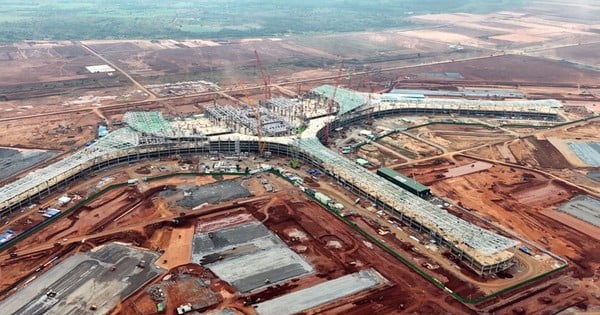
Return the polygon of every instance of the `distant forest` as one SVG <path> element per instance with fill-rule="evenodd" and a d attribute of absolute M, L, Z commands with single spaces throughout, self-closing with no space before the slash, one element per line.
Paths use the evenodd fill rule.
<path fill-rule="evenodd" d="M 33 0 L 29 1 L 7 0 L 0 7 L 0 42 L 9 42 L 28 40 L 139 39 L 216 38 L 281 36 L 288 34 L 301 34 L 389 29 L 406 27 L 412 25 L 406 18 L 412 15 L 431 13 L 458 12 L 483 13 L 501 10 L 514 10 L 524 5 L 527 0 L 301 0 L 191 0 L 187 1 L 167 0 L 139 0 L 135 1 L 113 0 Z"/>

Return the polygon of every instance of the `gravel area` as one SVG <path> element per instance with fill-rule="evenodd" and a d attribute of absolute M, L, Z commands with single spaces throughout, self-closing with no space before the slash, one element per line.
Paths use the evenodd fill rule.
<path fill-rule="evenodd" d="M 209 268 L 222 279 L 228 282 L 241 292 L 245 293 L 312 272 L 313 268 L 300 256 L 288 248 L 286 244 L 259 222 L 251 222 L 211 232 L 201 233 L 194 236 L 192 254 L 192 262 L 200 263 Z"/>
<path fill-rule="evenodd" d="M 64 260 L 42 274 L 26 286 L 0 303 L 1 314 L 26 314 L 30 315 L 43 314 L 107 314 L 119 303 L 163 271 L 155 267 L 153 263 L 158 257 L 157 253 L 114 243 L 105 246 L 94 252 L 78 253 Z M 142 260 L 146 260 L 145 268 L 140 268 L 136 266 Z M 95 311 L 90 310 L 91 305 L 95 305 L 99 308 Z M 56 293 L 53 297 L 47 294 L 51 290 Z M 113 265 L 115 269 L 111 271 Z"/>
<path fill-rule="evenodd" d="M 182 185 L 178 186 L 177 191 L 183 193 L 183 198 L 175 202 L 179 206 L 187 208 L 192 208 L 206 203 L 210 203 L 214 204 L 239 198 L 250 196 L 251 194 L 246 188 L 241 185 L 241 181 L 237 180 L 229 180 L 203 186 L 189 185 Z"/>
<path fill-rule="evenodd" d="M 371 269 L 361 271 L 318 284 L 314 286 L 287 294 L 271 300 L 257 304 L 256 309 L 259 314 L 273 315 L 286 314 L 293 314 L 301 312 L 320 305 L 325 304 L 344 297 L 349 296 L 377 285 L 386 280 L 376 271 Z"/>

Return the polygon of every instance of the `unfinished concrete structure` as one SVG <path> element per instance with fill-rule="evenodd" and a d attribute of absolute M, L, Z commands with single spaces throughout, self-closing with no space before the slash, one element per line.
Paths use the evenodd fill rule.
<path fill-rule="evenodd" d="M 220 105 L 216 104 L 205 108 L 207 114 L 217 125 L 225 124 L 237 132 L 245 134 L 258 135 L 260 131 L 265 136 L 282 136 L 291 134 L 293 128 L 286 119 L 271 111 L 264 107 L 260 106 L 253 108 L 249 106 L 235 107 L 227 105 Z M 260 119 L 260 126 L 257 124 Z"/>
<path fill-rule="evenodd" d="M 438 242 L 447 246 L 468 266 L 477 273 L 484 276 L 506 269 L 514 263 L 514 252 L 517 242 L 469 223 L 446 212 L 386 181 L 325 147 L 319 140 L 329 120 L 331 129 L 353 124 L 368 117 L 377 117 L 407 113 L 442 113 L 511 115 L 541 119 L 558 119 L 560 105 L 553 101 L 511 104 L 507 106 L 501 102 L 486 102 L 478 106 L 468 102 L 444 102 L 440 104 L 416 102 L 379 103 L 376 107 L 369 103 L 368 99 L 376 99 L 377 94 L 370 96 L 344 89 L 335 96 L 337 116 L 327 116 L 310 120 L 302 136 L 262 137 L 267 150 L 275 154 L 299 158 L 331 175 L 351 190 L 372 201 L 410 226 L 429 235 Z M 257 137 L 238 133 L 214 136 L 184 133 L 175 128 L 158 113 L 128 113 L 124 119 L 128 126 L 114 131 L 90 146 L 65 159 L 48 166 L 0 188 L 0 216 L 4 216 L 17 209 L 34 202 L 67 185 L 78 178 L 106 167 L 122 163 L 128 163 L 142 159 L 180 154 L 216 151 L 223 152 L 257 152 L 259 146 Z M 310 92 L 324 101 L 333 88 L 326 86 Z"/>

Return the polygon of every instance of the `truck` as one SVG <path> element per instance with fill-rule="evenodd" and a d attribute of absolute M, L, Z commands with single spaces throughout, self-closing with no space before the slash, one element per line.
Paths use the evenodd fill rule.
<path fill-rule="evenodd" d="M 521 246 L 520 248 L 519 246 L 519 250 L 528 255 L 532 256 L 533 254 L 529 248 L 525 246 Z"/>
<path fill-rule="evenodd" d="M 318 192 L 317 191 L 314 195 L 315 199 L 322 203 L 322 204 L 327 205 L 328 205 L 328 203 L 332 201 L 332 199 L 326 195 L 322 193 Z"/>

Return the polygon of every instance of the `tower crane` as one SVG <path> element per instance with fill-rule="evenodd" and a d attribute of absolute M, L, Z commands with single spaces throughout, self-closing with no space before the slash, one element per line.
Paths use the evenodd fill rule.
<path fill-rule="evenodd" d="M 264 87 L 264 101 L 265 105 L 266 103 L 271 97 L 271 91 L 269 86 L 270 84 L 270 79 L 268 75 L 265 70 L 258 53 L 257 50 L 254 50 L 255 58 L 256 56 L 257 67 L 260 71 L 261 77 L 263 81 Z"/>
<path fill-rule="evenodd" d="M 338 73 L 335 79 L 335 83 L 333 91 L 331 96 L 328 100 L 328 106 L 327 111 L 328 119 L 327 117 L 326 125 L 323 138 L 322 140 L 323 144 L 327 145 L 329 140 L 330 128 L 331 128 L 330 123 L 332 119 L 330 116 L 331 116 L 333 109 L 333 105 L 336 93 L 343 73 L 344 61 L 342 60 L 339 68 Z"/>

